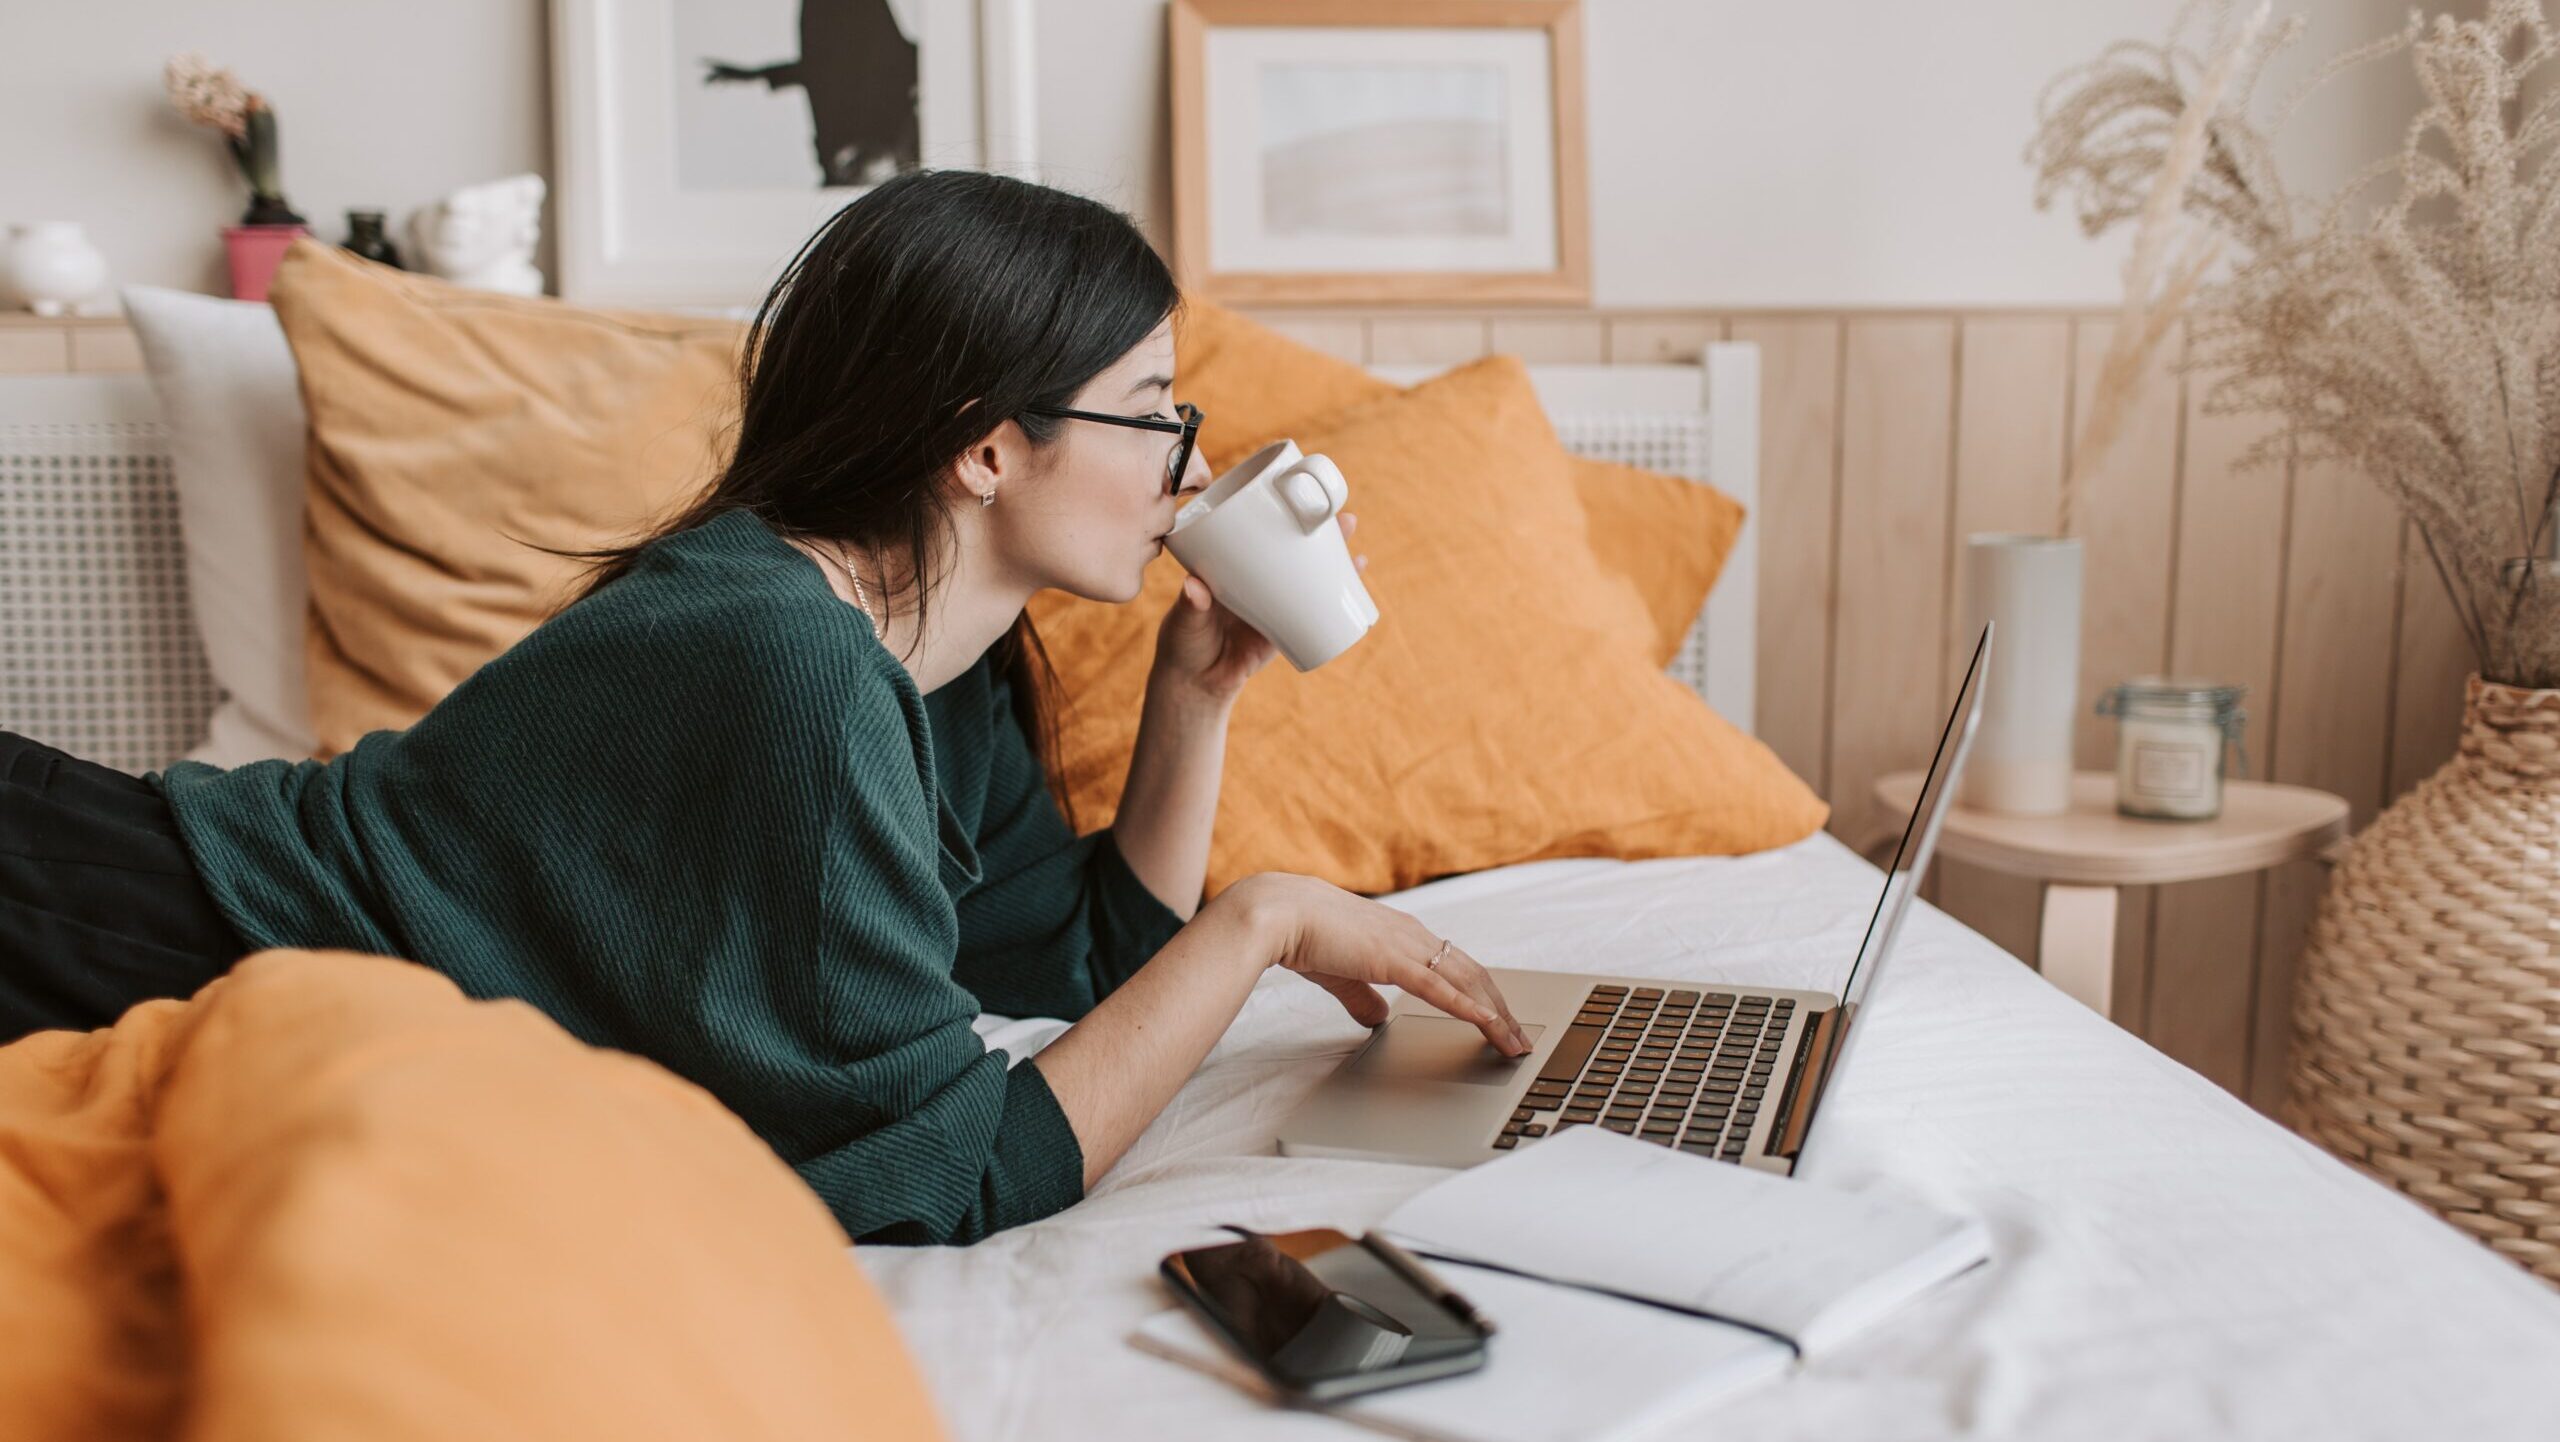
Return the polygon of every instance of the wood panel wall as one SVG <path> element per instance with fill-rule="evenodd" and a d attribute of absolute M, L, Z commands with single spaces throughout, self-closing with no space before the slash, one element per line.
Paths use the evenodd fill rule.
<path fill-rule="evenodd" d="M 1835 833 L 1862 848 L 1885 826 L 1869 795 L 1876 776 L 1925 763 L 1961 663 L 1956 593 L 1963 536 L 1977 530 L 2050 529 L 2073 438 L 2114 323 L 2103 311 L 1373 314 L 1268 310 L 1257 318 L 1347 360 L 1453 364 L 1498 350 L 1533 360 L 1624 363 L 1691 358 L 1712 339 L 1756 342 L 1763 362 L 1759 733 L 1833 803 Z M 2199 673 L 2247 685 L 2249 774 L 2341 793 L 2359 825 L 2453 754 L 2469 657 L 2434 575 L 2394 510 L 2364 478 L 2327 465 L 2234 466 L 2268 422 L 2203 414 L 2204 378 L 2181 375 L 2166 356 L 2124 444 L 2084 501 L 2086 591 L 2079 764 L 2112 769 L 2114 725 L 2091 711 L 2105 686 L 2141 672 Z M 2282 1096 L 2294 964 L 2325 877 L 2307 861 L 2266 874 L 2136 890 L 2119 912 L 2117 1021 L 2236 1094 L 2270 1111 Z M 2038 901 L 2033 885 L 1950 863 L 1935 881 L 1939 905 L 2032 963 Z"/>
<path fill-rule="evenodd" d="M 1688 360 L 1713 339 L 1758 343 L 1763 365 L 1759 733 L 1834 805 L 1833 831 L 1863 847 L 1884 823 L 1869 799 L 1877 775 L 1924 763 L 1956 680 L 1956 572 L 1966 532 L 2048 527 L 2075 428 L 2112 320 L 2100 311 L 1658 313 L 1614 312 L 1271 312 L 1258 317 L 1316 347 L 1359 363 L 1457 363 L 1498 350 L 1549 363 Z M 2250 774 L 2332 790 L 2351 801 L 2357 826 L 2452 755 L 2469 656 L 2435 576 L 2396 513 L 2364 479 L 2330 466 L 2233 467 L 2265 421 L 2203 415 L 2201 383 L 2164 363 L 2123 448 L 2085 503 L 2086 585 L 2080 764 L 2113 766 L 2113 725 L 2088 713 L 2100 689 L 2131 674 L 2172 669 L 2247 684 Z M 2268 1109 L 2281 1097 L 2294 963 L 2324 877 L 2308 861 L 2267 874 L 2137 890 L 2119 913 L 2117 1021 L 2228 1089 Z M 0 372 L 139 369 L 130 332 L 114 321 L 43 322 L 24 315 L 0 318 Z M 2035 889 L 2007 878 L 1948 864 L 1934 898 L 1959 918 L 2030 962 L 2037 942 Z"/>
<path fill-rule="evenodd" d="M 43 318 L 21 311 L 0 313 L 0 375 L 138 372 L 144 368 L 139 347 L 131 329 L 120 318 L 100 317 Z"/>

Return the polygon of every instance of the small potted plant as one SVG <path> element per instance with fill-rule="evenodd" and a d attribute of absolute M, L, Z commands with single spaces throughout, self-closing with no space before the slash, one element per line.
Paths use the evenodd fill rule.
<path fill-rule="evenodd" d="M 277 124 L 273 108 L 262 95 L 246 89 L 228 69 L 214 66 L 201 55 L 186 52 L 170 59 L 164 73 L 171 103 L 186 121 L 220 132 L 250 190 L 250 201 L 240 224 L 223 230 L 235 299 L 264 300 L 269 280 L 294 236 L 308 232 L 308 224 L 284 199 L 279 176 Z"/>

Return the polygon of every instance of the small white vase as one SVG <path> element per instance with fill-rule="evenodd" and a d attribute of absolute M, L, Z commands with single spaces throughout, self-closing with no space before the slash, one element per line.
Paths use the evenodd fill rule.
<path fill-rule="evenodd" d="M 2079 676 L 2083 545 L 2078 539 L 1987 533 L 1968 536 L 1962 586 L 1964 626 L 1960 634 L 1967 646 L 1987 620 L 1998 627 L 1984 684 L 1982 716 L 1958 797 L 1960 805 L 2012 815 L 2046 816 L 2063 814 L 2070 799 Z"/>
<path fill-rule="evenodd" d="M 75 306 L 100 294 L 107 285 L 108 269 L 104 256 L 88 241 L 81 224 L 70 222 L 40 222 L 16 228 L 7 256 L 10 286 L 36 314 L 50 317 L 64 315 Z"/>

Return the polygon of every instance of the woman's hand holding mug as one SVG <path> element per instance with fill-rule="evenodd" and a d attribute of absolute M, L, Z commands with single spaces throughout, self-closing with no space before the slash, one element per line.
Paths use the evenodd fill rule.
<path fill-rule="evenodd" d="M 1196 575 L 1186 575 L 1177 599 L 1160 624 L 1150 683 L 1173 683 L 1203 700 L 1221 704 L 1232 701 L 1249 679 L 1279 653 L 1273 642 L 1223 604 L 1208 581 Z M 1345 510 L 1334 518 L 1346 546 L 1357 526 L 1356 515 Z M 1354 559 L 1355 570 L 1365 571 L 1369 558 L 1360 555 Z"/>
<path fill-rule="evenodd" d="M 1358 642 L 1380 618 L 1348 546 L 1348 483 L 1328 456 L 1303 454 L 1285 438 L 1267 445 L 1210 483 L 1182 507 L 1164 545 L 1190 573 L 1183 604 L 1205 609 L 1211 600 L 1269 643 L 1299 671 L 1314 670 Z"/>

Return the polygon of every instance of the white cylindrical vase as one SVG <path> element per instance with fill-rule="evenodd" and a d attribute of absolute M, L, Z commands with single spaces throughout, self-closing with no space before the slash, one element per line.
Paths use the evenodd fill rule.
<path fill-rule="evenodd" d="M 2083 584 L 2081 541 L 2040 536 L 1984 533 L 1968 536 L 1962 579 L 1962 638 L 1967 647 L 1986 621 L 1998 627 L 1984 682 L 1981 719 L 1957 800 L 1964 806 L 2011 815 L 2056 816 L 2068 809 L 2074 762 Z"/>

